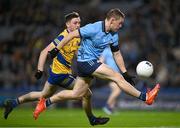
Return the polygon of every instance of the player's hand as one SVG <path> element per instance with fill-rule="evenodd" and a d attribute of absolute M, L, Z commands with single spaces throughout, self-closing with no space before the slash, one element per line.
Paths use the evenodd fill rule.
<path fill-rule="evenodd" d="M 34 77 L 38 80 L 42 77 L 43 73 L 43 71 L 37 70 L 34 76 L 36 76 Z"/>
<path fill-rule="evenodd" d="M 121 75 L 123 75 L 124 79 L 132 85 L 134 86 L 135 84 L 136 83 L 132 80 L 136 77 L 134 76 L 129 75 L 127 72 L 125 72 Z"/>
<path fill-rule="evenodd" d="M 56 57 L 59 52 L 59 49 L 57 48 L 55 48 L 50 51 L 48 53 L 51 58 L 52 59 Z"/>

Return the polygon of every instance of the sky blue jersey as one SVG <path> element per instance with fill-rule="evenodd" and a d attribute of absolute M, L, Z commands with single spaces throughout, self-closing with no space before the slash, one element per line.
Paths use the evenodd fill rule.
<path fill-rule="evenodd" d="M 80 28 L 79 31 L 81 38 L 80 49 L 79 47 L 77 61 L 82 62 L 93 60 L 95 60 L 99 59 L 99 58 L 104 50 L 104 49 L 110 45 L 114 46 L 118 46 L 118 42 L 119 38 L 118 37 L 118 33 L 116 32 L 105 32 L 105 25 L 104 21 L 99 21 L 92 24 L 88 24 L 85 26 Z"/>
<path fill-rule="evenodd" d="M 104 59 L 104 63 L 111 67 L 112 69 L 118 72 L 120 72 L 119 68 L 118 68 L 116 63 L 113 57 L 113 55 L 111 51 L 110 47 L 108 47 L 103 51 L 102 56 Z"/>

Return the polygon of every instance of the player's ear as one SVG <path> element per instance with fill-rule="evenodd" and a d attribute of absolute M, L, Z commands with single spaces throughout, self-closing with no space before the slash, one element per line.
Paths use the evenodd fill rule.
<path fill-rule="evenodd" d="M 115 19 L 116 18 L 112 17 L 109 19 L 111 25 L 115 20 Z"/>
<path fill-rule="evenodd" d="M 66 22 L 66 26 L 67 28 L 71 25 L 70 24 L 69 22 Z"/>

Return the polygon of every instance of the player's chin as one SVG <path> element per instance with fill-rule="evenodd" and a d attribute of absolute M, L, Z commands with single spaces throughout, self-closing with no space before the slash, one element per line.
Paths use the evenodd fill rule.
<path fill-rule="evenodd" d="M 77 27 L 75 30 L 79 29 L 81 27 Z"/>
<path fill-rule="evenodd" d="M 116 32 L 120 29 L 114 29 L 113 32 Z"/>
<path fill-rule="evenodd" d="M 117 32 L 119 29 L 120 28 L 116 28 L 112 30 L 113 32 Z"/>

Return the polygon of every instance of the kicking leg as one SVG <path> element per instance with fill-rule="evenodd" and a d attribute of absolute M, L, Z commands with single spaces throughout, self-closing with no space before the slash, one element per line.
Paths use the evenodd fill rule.
<path fill-rule="evenodd" d="M 106 65 L 105 64 L 101 64 L 95 71 L 93 74 L 95 76 L 100 78 L 107 79 L 113 81 L 117 84 L 119 88 L 126 92 L 126 93 L 146 102 L 146 104 L 151 105 L 154 101 L 159 91 L 160 87 L 160 86 L 158 83 L 150 92 L 146 93 L 141 92 L 134 87 L 129 83 L 118 73 L 114 71 Z"/>

